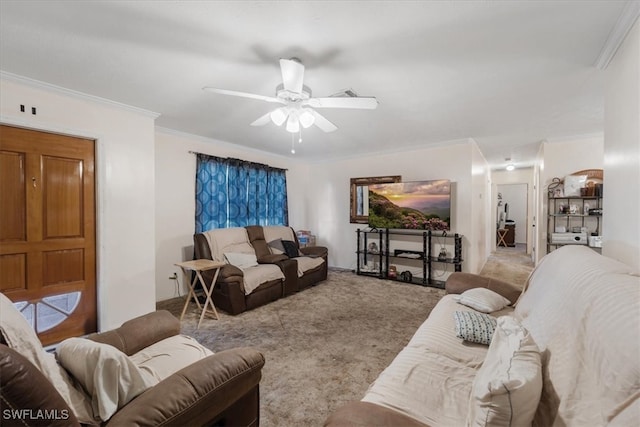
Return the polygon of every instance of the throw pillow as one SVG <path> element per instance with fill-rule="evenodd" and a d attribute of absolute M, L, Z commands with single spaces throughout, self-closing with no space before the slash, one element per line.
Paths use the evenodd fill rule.
<path fill-rule="evenodd" d="M 83 387 L 91 397 L 94 416 L 103 421 L 108 420 L 120 408 L 150 387 L 158 383 L 156 379 L 140 370 L 127 355 L 113 346 L 82 338 L 70 338 L 61 342 L 56 351 L 56 355 L 59 362 Z"/>
<path fill-rule="evenodd" d="M 226 252 L 224 255 L 228 263 L 237 267 L 243 269 L 249 268 L 258 265 L 257 258 L 255 254 L 244 253 Z"/>
<path fill-rule="evenodd" d="M 486 288 L 474 288 L 466 291 L 459 295 L 454 297 L 454 300 L 461 304 L 472 308 L 483 313 L 489 313 L 500 310 L 510 304 L 509 300 L 501 295 L 493 291 Z"/>
<path fill-rule="evenodd" d="M 295 242 L 294 241 L 282 240 L 282 243 L 284 247 L 285 251 L 285 253 L 288 257 L 293 258 L 297 257 L 301 255 Z"/>
<path fill-rule="evenodd" d="M 496 325 L 496 319 L 486 314 L 469 311 L 455 311 L 454 315 L 456 334 L 457 337 L 469 342 L 478 343 L 488 345 L 490 344 Z"/>
<path fill-rule="evenodd" d="M 572 197 L 581 195 L 580 190 L 581 188 L 586 186 L 588 175 L 568 175 L 564 177 L 564 197 Z"/>
<path fill-rule="evenodd" d="M 518 426 L 531 425 L 540 399 L 542 386 L 541 357 L 537 346 L 528 332 L 513 316 L 502 316 L 497 319 L 497 327 L 484 362 L 473 381 L 467 421 L 467 425 L 482 426 Z"/>
<path fill-rule="evenodd" d="M 278 238 L 268 243 L 268 245 L 270 249 L 272 254 L 284 254 L 285 250 L 282 239 Z"/>

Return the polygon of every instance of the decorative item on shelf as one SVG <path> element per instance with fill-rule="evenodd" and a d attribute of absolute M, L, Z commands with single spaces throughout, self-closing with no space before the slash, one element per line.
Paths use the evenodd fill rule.
<path fill-rule="evenodd" d="M 379 252 L 378 247 L 376 243 L 375 242 L 371 242 L 368 246 L 368 252 L 374 254 L 380 253 Z"/>
<path fill-rule="evenodd" d="M 593 235 L 588 237 L 588 246 L 598 248 L 602 248 L 602 236 L 597 236 L 599 235 L 593 236 Z"/>
<path fill-rule="evenodd" d="M 549 197 L 562 197 L 563 195 L 562 181 L 561 179 L 557 177 L 552 179 L 552 181 L 548 186 L 548 191 Z"/>
<path fill-rule="evenodd" d="M 585 197 L 591 197 L 595 195 L 595 183 L 591 181 L 586 182 L 586 186 L 581 188 L 580 191 L 580 196 Z"/>
<path fill-rule="evenodd" d="M 405 282 L 411 282 L 413 278 L 413 277 L 411 272 L 407 270 L 408 271 L 403 271 L 400 275 L 401 280 Z"/>
<path fill-rule="evenodd" d="M 446 261 L 447 257 L 447 253 L 445 247 L 442 247 L 439 253 L 438 258 L 439 261 Z"/>
<path fill-rule="evenodd" d="M 422 259 L 423 257 L 423 252 L 421 251 L 409 250 L 398 249 L 394 250 L 394 256 L 396 257 L 414 259 Z"/>
<path fill-rule="evenodd" d="M 394 265 L 389 265 L 388 277 L 391 278 L 397 278 L 397 267 Z"/>
<path fill-rule="evenodd" d="M 603 197 L 603 184 L 601 183 L 596 183 L 595 185 L 595 189 L 594 194 L 596 197 Z"/>

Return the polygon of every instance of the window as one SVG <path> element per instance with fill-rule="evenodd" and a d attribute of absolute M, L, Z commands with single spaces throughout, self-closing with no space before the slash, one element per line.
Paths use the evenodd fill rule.
<path fill-rule="evenodd" d="M 235 159 L 225 159 L 197 153 L 196 182 L 196 233 L 216 228 L 240 227 L 250 225 L 288 225 L 287 195 L 286 186 L 286 170 L 271 167 L 267 165 Z"/>
<path fill-rule="evenodd" d="M 68 293 L 52 296 L 45 297 L 34 303 L 23 301 L 14 303 L 14 306 L 20 311 L 37 333 L 43 332 L 53 328 L 61 323 L 74 312 L 80 302 L 81 292 L 76 291 Z"/>

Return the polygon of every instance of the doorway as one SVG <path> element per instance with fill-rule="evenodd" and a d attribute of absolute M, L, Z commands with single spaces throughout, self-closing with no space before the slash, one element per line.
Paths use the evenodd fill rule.
<path fill-rule="evenodd" d="M 515 184 L 500 184 L 496 185 L 497 195 L 496 218 L 496 229 L 506 230 L 506 233 L 501 240 L 498 232 L 497 248 L 504 249 L 510 248 L 527 253 L 528 239 L 529 239 L 528 232 L 529 228 L 528 223 L 528 186 L 525 182 Z"/>
<path fill-rule="evenodd" d="M 0 128 L 0 199 L 4 208 L 0 220 L 0 291 L 11 299 L 36 331 L 44 346 L 69 337 L 95 332 L 97 328 L 96 281 L 95 141 L 91 140 L 3 125 Z"/>

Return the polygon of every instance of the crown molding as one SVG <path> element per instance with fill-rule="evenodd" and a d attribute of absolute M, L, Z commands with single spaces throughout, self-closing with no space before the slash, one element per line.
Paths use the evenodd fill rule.
<path fill-rule="evenodd" d="M 161 115 L 155 112 L 132 106 L 107 99 L 66 88 L 15 74 L 0 70 L 0 78 L 10 81 L 16 82 L 33 88 L 46 90 L 52 92 L 64 95 L 81 100 L 89 101 L 132 112 L 155 119 Z"/>
<path fill-rule="evenodd" d="M 187 132 L 164 127 L 155 125 L 155 131 L 158 133 L 184 138 L 197 142 L 212 144 L 225 147 L 225 148 L 235 150 L 240 150 L 257 154 L 271 156 L 288 160 L 302 161 L 306 163 L 306 160 L 298 158 L 294 156 L 280 154 L 262 150 L 255 148 L 242 145 L 231 142 L 199 135 Z"/>
<path fill-rule="evenodd" d="M 624 40 L 624 39 L 640 15 L 640 1 L 628 1 L 625 6 L 616 23 L 610 33 L 599 55 L 594 64 L 597 69 L 602 70 L 606 69 L 611 60 Z"/>

